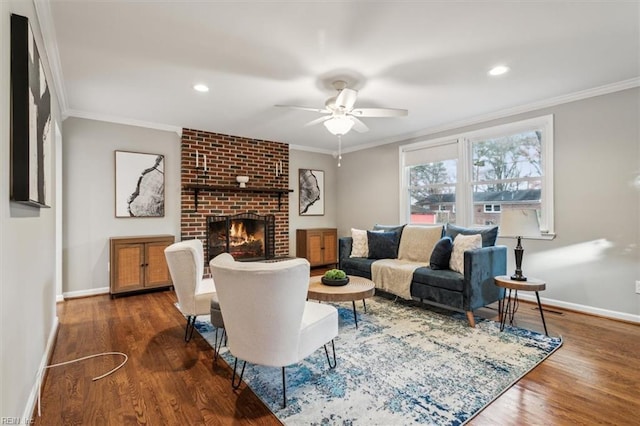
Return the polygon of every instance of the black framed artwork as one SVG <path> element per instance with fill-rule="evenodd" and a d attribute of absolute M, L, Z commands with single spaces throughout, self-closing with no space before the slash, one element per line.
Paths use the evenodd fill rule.
<path fill-rule="evenodd" d="M 324 171 L 308 169 L 299 169 L 299 216 L 313 216 L 324 215 L 324 201 L 325 197 L 324 178 Z"/>
<path fill-rule="evenodd" d="M 48 178 L 51 161 L 51 96 L 38 50 L 28 19 L 23 16 L 11 14 L 11 98 L 10 103 L 11 113 L 11 172 L 10 199 L 14 201 L 37 207 L 48 207 L 49 197 Z"/>

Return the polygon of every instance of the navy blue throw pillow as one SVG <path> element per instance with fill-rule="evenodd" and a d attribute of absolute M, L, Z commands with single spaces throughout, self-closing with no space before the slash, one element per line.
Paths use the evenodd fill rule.
<path fill-rule="evenodd" d="M 467 235 L 473 235 L 480 234 L 482 239 L 482 247 L 486 247 L 495 246 L 496 241 L 498 234 L 498 226 L 496 226 L 485 228 L 467 228 L 454 225 L 450 224 L 447 224 L 445 234 L 445 236 L 451 237 L 452 240 L 455 240 L 455 238 L 458 234 Z"/>
<path fill-rule="evenodd" d="M 398 249 L 400 236 L 398 232 L 377 232 L 367 231 L 368 246 L 369 251 L 368 256 L 369 259 L 390 259 L 397 258 Z"/>
<path fill-rule="evenodd" d="M 430 259 L 430 269 L 436 270 L 449 269 L 449 264 L 452 251 L 453 247 L 453 240 L 449 237 L 444 237 L 438 241 L 434 247 Z"/>

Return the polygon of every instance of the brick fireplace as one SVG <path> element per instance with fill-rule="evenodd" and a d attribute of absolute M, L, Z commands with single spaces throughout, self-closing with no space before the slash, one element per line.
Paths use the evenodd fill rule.
<path fill-rule="evenodd" d="M 280 257 L 289 255 L 289 149 L 287 144 L 220 134 L 190 129 L 183 129 L 181 143 L 181 239 L 197 238 L 203 241 L 208 252 L 210 236 L 209 228 L 212 217 L 233 217 L 239 215 L 243 217 L 271 217 L 273 245 L 265 249 L 272 252 L 258 256 Z M 236 180 L 237 175 L 248 176 L 249 180 L 245 188 L 240 188 Z M 209 254 L 205 253 L 205 260 L 207 267 Z M 207 170 L 204 170 L 205 158 Z M 199 166 L 196 170 L 196 160 Z"/>

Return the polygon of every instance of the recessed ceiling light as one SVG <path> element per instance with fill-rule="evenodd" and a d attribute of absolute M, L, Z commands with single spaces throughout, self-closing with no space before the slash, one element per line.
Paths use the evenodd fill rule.
<path fill-rule="evenodd" d="M 503 65 L 500 65 L 496 66 L 489 71 L 489 75 L 496 76 L 501 75 L 506 73 L 511 69 L 508 67 Z"/>
<path fill-rule="evenodd" d="M 209 90 L 208 86 L 207 86 L 203 84 L 197 84 L 193 86 L 193 89 L 199 92 L 208 92 Z"/>

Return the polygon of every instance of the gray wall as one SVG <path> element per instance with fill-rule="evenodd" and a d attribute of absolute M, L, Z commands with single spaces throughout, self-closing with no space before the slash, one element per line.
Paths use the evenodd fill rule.
<path fill-rule="evenodd" d="M 14 13 L 28 17 L 40 52 L 45 52 L 33 3 L 29 1 L 1 1 L 0 6 L 0 97 L 2 104 L 0 111 L 0 219 L 0 314 L 2 319 L 0 345 L 0 417 L 15 417 L 30 416 L 37 390 L 35 386 L 40 368 L 45 364 L 47 352 L 52 343 L 57 324 L 55 305 L 55 216 L 56 212 L 55 197 L 55 155 L 57 142 L 54 138 L 51 148 L 51 171 L 49 184 L 53 188 L 50 201 L 51 208 L 39 209 L 9 202 L 10 141 L 10 14 Z M 60 122 L 58 98 L 52 85 L 51 73 L 45 56 L 43 60 L 52 97 L 52 122 Z"/>
<path fill-rule="evenodd" d="M 337 166 L 337 160 L 332 156 L 313 152 L 290 149 L 289 176 L 290 188 L 295 191 L 289 195 L 290 239 L 289 248 L 291 257 L 296 255 L 296 229 L 321 228 L 337 228 L 337 194 L 338 178 L 337 171 L 340 170 Z M 323 170 L 325 179 L 325 214 L 322 216 L 300 216 L 298 207 L 299 205 L 299 196 L 298 173 L 298 169 L 308 169 Z"/>
<path fill-rule="evenodd" d="M 542 115 L 554 114 L 555 138 L 554 144 L 555 226 L 557 236 L 553 241 L 527 240 L 523 242 L 525 253 L 523 267 L 524 273 L 547 281 L 547 290 L 540 295 L 557 305 L 608 315 L 613 313 L 620 317 L 638 321 L 640 312 L 640 295 L 635 294 L 635 280 L 640 280 L 640 190 L 633 187 L 632 181 L 640 172 L 640 89 L 635 88 L 542 109 L 502 119 L 431 135 L 424 140 Z M 348 235 L 350 227 L 369 228 L 375 223 L 399 223 L 399 146 L 409 142 L 403 142 L 350 153 L 344 156 L 343 166 L 338 174 L 339 234 Z M 500 239 L 498 243 L 514 248 L 513 239 Z M 514 270 L 512 250 L 509 250 L 509 271 Z"/>
<path fill-rule="evenodd" d="M 180 231 L 180 139 L 178 133 L 78 118 L 67 118 L 63 124 L 63 153 L 64 159 L 63 182 L 64 187 L 63 258 L 63 291 L 66 296 L 76 296 L 103 292 L 109 284 L 108 264 L 109 256 L 109 238 L 113 236 L 128 236 L 162 234 L 173 234 L 179 241 Z M 165 155 L 165 216 L 161 218 L 115 218 L 115 159 L 114 150 L 161 154 Z"/>

